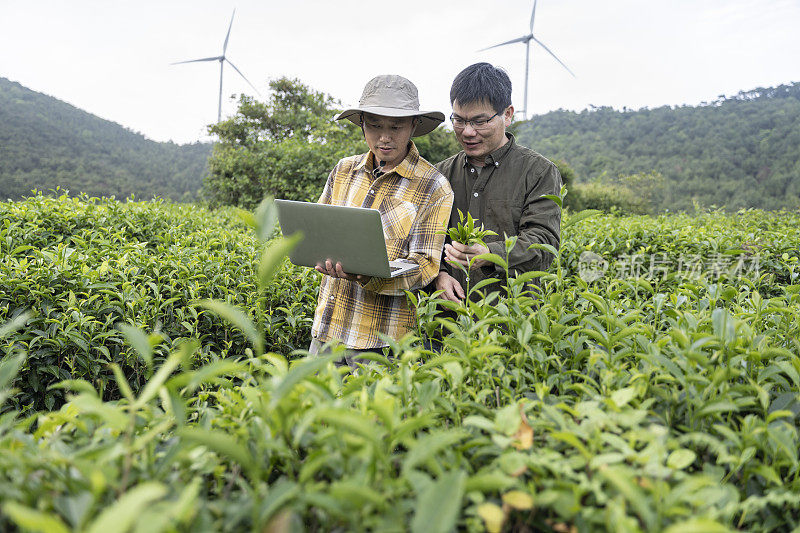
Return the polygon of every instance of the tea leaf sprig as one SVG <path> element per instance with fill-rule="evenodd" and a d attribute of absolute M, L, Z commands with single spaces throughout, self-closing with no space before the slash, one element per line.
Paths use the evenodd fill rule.
<path fill-rule="evenodd" d="M 483 223 L 479 227 L 475 227 L 478 220 L 473 218 L 468 211 L 465 218 L 465 214 L 459 208 L 459 223 L 454 227 L 436 232 L 439 234 L 444 234 L 449 236 L 451 240 L 469 246 L 479 243 L 485 245 L 484 239 L 488 236 L 494 236 L 498 234 L 491 230 L 485 229 Z"/>

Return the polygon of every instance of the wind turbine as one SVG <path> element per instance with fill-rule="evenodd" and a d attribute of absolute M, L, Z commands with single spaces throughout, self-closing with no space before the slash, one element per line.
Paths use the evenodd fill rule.
<path fill-rule="evenodd" d="M 548 53 L 574 77 L 575 75 L 546 45 L 534 36 L 533 31 L 535 16 L 537 1 L 539 0 L 534 0 L 533 8 L 530 23 L 530 34 L 479 50 L 483 51 L 502 46 L 519 42 L 524 42 L 526 46 L 525 73 L 524 105 L 523 110 L 523 119 L 527 120 L 527 106 L 528 92 L 529 70 L 530 42 L 533 41 L 542 47 Z"/>
<path fill-rule="evenodd" d="M 260 96 L 260 92 L 255 87 L 244 75 L 225 55 L 231 30 L 235 12 L 234 8 L 226 36 L 224 41 L 222 55 L 214 57 L 210 57 L 192 60 L 183 61 L 172 63 L 172 65 L 197 62 L 219 61 L 220 65 L 219 103 L 218 106 L 218 124 L 221 120 L 221 106 L 222 98 L 223 76 L 223 66 L 226 61 Z"/>

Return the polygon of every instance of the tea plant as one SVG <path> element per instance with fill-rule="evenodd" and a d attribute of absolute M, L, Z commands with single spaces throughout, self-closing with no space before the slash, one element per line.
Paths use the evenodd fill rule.
<path fill-rule="evenodd" d="M 440 234 L 444 234 L 450 237 L 451 240 L 469 246 L 479 243 L 483 245 L 485 237 L 498 234 L 494 231 L 485 229 L 483 224 L 476 228 L 477 219 L 474 219 L 468 211 L 465 217 L 463 212 L 459 208 L 458 212 L 459 216 L 459 221 L 456 226 L 436 233 Z"/>

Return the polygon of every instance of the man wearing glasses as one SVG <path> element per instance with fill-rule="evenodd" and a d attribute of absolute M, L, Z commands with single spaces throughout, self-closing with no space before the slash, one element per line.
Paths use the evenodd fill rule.
<path fill-rule="evenodd" d="M 486 238 L 486 245 L 476 244 L 469 247 L 455 241 L 445 244 L 443 261 L 435 283 L 436 289 L 444 291 L 442 297 L 454 302 L 465 298 L 466 277 L 460 269 L 445 262 L 450 260 L 470 269 L 469 260 L 477 255 L 491 252 L 505 258 L 504 235 L 517 236 L 517 241 L 509 256 L 509 270 L 511 274 L 535 270 L 547 270 L 554 257 L 544 250 L 529 249 L 531 244 L 544 243 L 558 248 L 560 243 L 560 208 L 552 201 L 541 196 L 559 194 L 562 182 L 556 166 L 538 153 L 517 144 L 513 135 L 505 129 L 511 125 L 514 111 L 511 101 L 512 84 L 508 76 L 503 70 L 486 63 L 478 63 L 468 67 L 457 75 L 451 87 L 450 98 L 453 111 L 451 118 L 455 134 L 462 147 L 462 151 L 437 165 L 438 170 L 447 177 L 455 195 L 449 226 L 454 227 L 459 221 L 458 210 L 468 213 L 498 235 Z M 472 261 L 470 276 L 470 287 L 487 278 L 504 279 L 504 269 L 482 259 Z"/>

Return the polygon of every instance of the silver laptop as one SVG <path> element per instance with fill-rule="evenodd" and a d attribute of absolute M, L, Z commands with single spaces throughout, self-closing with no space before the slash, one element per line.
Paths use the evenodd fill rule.
<path fill-rule="evenodd" d="M 416 263 L 405 260 L 389 261 L 379 211 L 375 209 L 340 206 L 276 199 L 275 202 L 283 235 L 288 236 L 298 231 L 302 232 L 304 237 L 290 254 L 290 261 L 296 265 L 313 267 L 329 259 L 333 264 L 340 262 L 345 273 L 360 274 L 383 278 L 392 278 L 406 273 L 419 267 Z"/>

